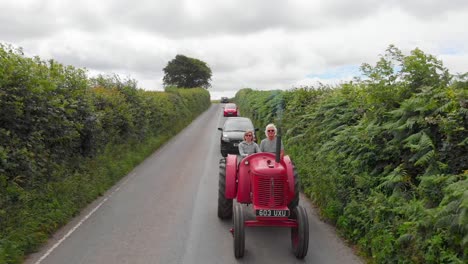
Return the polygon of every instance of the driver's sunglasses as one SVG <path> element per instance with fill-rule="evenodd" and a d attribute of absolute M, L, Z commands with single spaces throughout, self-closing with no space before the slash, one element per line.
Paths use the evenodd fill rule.
<path fill-rule="evenodd" d="M 244 136 L 252 137 L 252 135 L 250 134 L 248 134 Z"/>
<path fill-rule="evenodd" d="M 274 130 L 267 130 L 267 132 L 274 132 Z"/>

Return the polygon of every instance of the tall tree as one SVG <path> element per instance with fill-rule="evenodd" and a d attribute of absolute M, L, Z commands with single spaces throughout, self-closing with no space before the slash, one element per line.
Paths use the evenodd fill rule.
<path fill-rule="evenodd" d="M 208 89 L 211 85 L 210 83 L 212 74 L 211 70 L 208 65 L 204 62 L 200 60 L 182 55 L 177 55 L 173 60 L 169 61 L 167 65 L 163 70 L 165 74 L 163 81 L 164 85 L 167 86 L 173 85 L 182 88 L 189 88 L 202 87 Z"/>

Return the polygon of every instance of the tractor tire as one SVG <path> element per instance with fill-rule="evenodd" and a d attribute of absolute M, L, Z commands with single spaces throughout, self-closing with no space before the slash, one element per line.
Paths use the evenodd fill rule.
<path fill-rule="evenodd" d="M 292 216 L 291 218 L 296 220 L 298 225 L 297 227 L 291 228 L 291 240 L 293 252 L 297 259 L 303 259 L 307 255 L 309 242 L 309 231 L 308 218 L 306 210 L 300 206 L 296 206 L 292 212 Z"/>
<path fill-rule="evenodd" d="M 218 196 L 218 217 L 223 220 L 232 218 L 233 210 L 233 201 L 232 199 L 228 199 L 225 197 L 226 183 L 226 161 L 223 157 L 219 162 L 219 175 Z"/>
<path fill-rule="evenodd" d="M 294 197 L 288 205 L 288 207 L 291 211 L 299 205 L 299 200 L 300 186 L 298 174 L 293 162 L 292 166 L 293 166 L 294 184 Z"/>
<path fill-rule="evenodd" d="M 223 158 L 227 157 L 228 154 L 226 149 L 221 149 L 221 153 L 222 157 L 225 157 Z"/>
<path fill-rule="evenodd" d="M 233 218 L 234 230 L 234 254 L 236 258 L 241 258 L 244 256 L 245 246 L 245 236 L 244 215 L 243 208 L 240 204 L 236 204 L 234 207 L 234 214 Z"/>

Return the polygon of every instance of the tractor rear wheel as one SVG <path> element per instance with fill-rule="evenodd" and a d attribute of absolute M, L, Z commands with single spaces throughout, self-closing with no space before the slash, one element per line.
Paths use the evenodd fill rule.
<path fill-rule="evenodd" d="M 288 206 L 291 211 L 296 207 L 298 206 L 299 202 L 300 185 L 297 170 L 293 162 L 292 167 L 293 165 L 294 184 L 294 197 L 288 205 Z"/>
<path fill-rule="evenodd" d="M 234 226 L 234 254 L 236 258 L 241 258 L 244 256 L 245 246 L 245 236 L 244 215 L 243 208 L 240 204 L 236 204 L 234 207 L 234 214 L 233 218 Z"/>
<path fill-rule="evenodd" d="M 219 162 L 219 170 L 218 203 L 218 217 L 221 219 L 230 219 L 232 218 L 233 210 L 233 201 L 232 199 L 228 199 L 225 197 L 226 183 L 226 161 L 223 157 Z"/>
<path fill-rule="evenodd" d="M 306 210 L 302 206 L 298 206 L 293 209 L 291 218 L 296 220 L 298 225 L 297 227 L 291 228 L 291 239 L 293 251 L 297 259 L 303 259 L 307 255 L 309 240 L 309 231 L 308 218 Z"/>

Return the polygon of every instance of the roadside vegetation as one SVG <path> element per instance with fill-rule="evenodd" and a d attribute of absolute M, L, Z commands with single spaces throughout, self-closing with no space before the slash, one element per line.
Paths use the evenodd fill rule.
<path fill-rule="evenodd" d="M 389 46 L 386 52 L 374 66 L 363 64 L 361 70 L 364 77 L 333 87 L 322 85 L 315 87 L 303 87 L 287 91 L 260 91 L 247 88 L 239 91 L 234 99 L 244 115 L 250 117 L 260 129 L 258 137 L 264 137 L 262 128 L 272 121 L 281 128 L 286 151 L 292 158 L 299 172 L 304 193 L 311 198 L 318 207 L 324 219 L 334 224 L 343 237 L 356 246 L 371 263 L 468 263 L 468 73 L 453 75 L 443 66 L 442 62 L 418 49 L 413 50 L 408 56 L 393 46 Z"/>
<path fill-rule="evenodd" d="M 53 60 L 44 61 L 37 57 L 28 59 L 20 50 L 0 44 L 0 263 L 20 263 L 26 254 L 33 252 L 55 231 L 65 224 L 85 206 L 102 194 L 169 139 L 176 134 L 211 105 L 209 92 L 203 88 L 181 89 L 168 86 L 164 92 L 146 91 L 137 88 L 135 80 L 122 80 L 116 76 L 103 76 L 88 78 L 85 70 L 63 65 Z"/>

